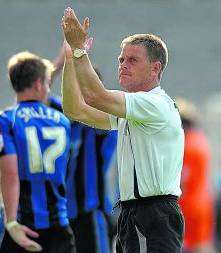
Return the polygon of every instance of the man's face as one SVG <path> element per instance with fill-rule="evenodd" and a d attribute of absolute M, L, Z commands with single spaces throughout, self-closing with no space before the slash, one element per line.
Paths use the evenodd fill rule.
<path fill-rule="evenodd" d="M 119 78 L 119 82 L 122 87 L 128 91 L 139 91 L 139 88 L 144 86 L 145 84 L 149 82 L 151 73 L 151 64 L 148 59 L 147 54 L 146 48 L 142 45 L 132 45 L 128 44 L 123 46 L 121 53 L 118 58 L 119 64 L 118 72 Z"/>

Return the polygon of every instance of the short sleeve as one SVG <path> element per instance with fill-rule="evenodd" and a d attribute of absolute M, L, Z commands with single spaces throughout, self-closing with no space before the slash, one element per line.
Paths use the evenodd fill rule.
<path fill-rule="evenodd" d="M 10 122 L 5 114 L 1 114 L 3 115 L 0 115 L 0 156 L 11 154 L 16 154 L 16 149 L 14 141 L 14 138 L 11 129 Z"/>
<path fill-rule="evenodd" d="M 111 127 L 111 130 L 117 130 L 118 128 L 118 117 L 117 117 L 113 115 L 109 114 L 109 118 Z"/>
<path fill-rule="evenodd" d="M 125 93 L 126 107 L 126 119 L 135 121 L 140 123 L 147 124 L 156 124 L 165 125 L 166 123 L 166 105 L 165 103 L 159 94 L 154 94 L 146 92 L 138 92 L 136 93 Z"/>

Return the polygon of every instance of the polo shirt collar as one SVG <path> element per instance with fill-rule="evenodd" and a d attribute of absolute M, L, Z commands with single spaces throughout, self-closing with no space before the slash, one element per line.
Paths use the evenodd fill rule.
<path fill-rule="evenodd" d="M 158 86 L 154 88 L 151 90 L 147 92 L 149 93 L 158 93 L 162 92 L 162 90 L 160 86 Z"/>

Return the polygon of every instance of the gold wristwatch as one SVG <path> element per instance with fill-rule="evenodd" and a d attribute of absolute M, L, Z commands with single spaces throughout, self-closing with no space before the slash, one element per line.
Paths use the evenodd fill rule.
<path fill-rule="evenodd" d="M 87 51 L 84 49 L 77 48 L 73 50 L 73 56 L 74 58 L 78 58 L 82 57 L 82 56 L 87 54 Z"/>

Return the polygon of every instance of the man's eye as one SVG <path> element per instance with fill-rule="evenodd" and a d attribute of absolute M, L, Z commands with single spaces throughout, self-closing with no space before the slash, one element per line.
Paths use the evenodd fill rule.
<path fill-rule="evenodd" d="M 123 63 L 124 59 L 123 58 L 119 58 L 119 62 L 122 63 Z"/>
<path fill-rule="evenodd" d="M 130 58 L 129 61 L 132 63 L 136 63 L 138 61 L 134 58 Z"/>

